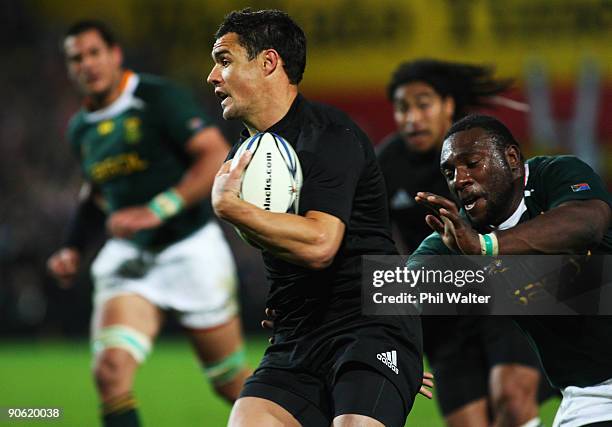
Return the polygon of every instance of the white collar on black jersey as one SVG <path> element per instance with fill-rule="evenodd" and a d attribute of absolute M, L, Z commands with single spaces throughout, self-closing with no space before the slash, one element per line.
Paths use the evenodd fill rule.
<path fill-rule="evenodd" d="M 527 209 L 525 202 L 525 195 L 521 200 L 520 204 L 512 215 L 497 227 L 490 226 L 498 230 L 505 230 L 516 226 L 519 222 L 523 214 Z M 525 163 L 524 168 L 525 170 L 524 187 L 526 187 L 529 175 L 529 165 Z"/>
<path fill-rule="evenodd" d="M 135 97 L 134 93 L 139 83 L 139 76 L 133 72 L 129 75 L 124 89 L 120 96 L 112 103 L 106 107 L 92 112 L 86 113 L 84 119 L 87 123 L 92 123 L 113 118 L 118 115 L 131 108 L 143 109 L 145 104 L 141 99 Z"/>

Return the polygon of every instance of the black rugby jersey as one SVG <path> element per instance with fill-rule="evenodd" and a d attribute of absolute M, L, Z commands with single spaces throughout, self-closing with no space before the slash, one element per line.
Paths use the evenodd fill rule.
<path fill-rule="evenodd" d="M 327 213 L 341 219 L 346 227 L 343 239 L 332 264 L 323 270 L 312 270 L 281 260 L 264 250 L 262 253 L 270 285 L 267 306 L 279 310 L 280 316 L 276 322 L 275 332 L 292 336 L 299 336 L 332 320 L 347 316 L 360 315 L 361 307 L 361 254 L 397 254 L 390 232 L 385 185 L 369 138 L 347 115 L 334 108 L 309 101 L 298 94 L 287 114 L 277 123 L 266 131 L 275 133 L 286 139 L 294 148 L 300 161 L 304 178 L 300 195 L 299 214 L 303 215 L 311 210 Z M 249 136 L 245 130 L 242 135 L 242 141 Z M 239 144 L 230 153 L 230 159 Z"/>
<path fill-rule="evenodd" d="M 425 207 L 415 202 L 414 198 L 419 191 L 425 191 L 440 195 L 454 201 L 454 199 L 449 190 L 445 179 L 440 170 L 440 153 L 438 148 L 422 153 L 411 150 L 399 133 L 395 133 L 382 142 L 377 154 L 379 164 L 385 180 L 391 219 L 399 231 L 402 242 L 408 253 L 412 253 L 431 232 L 431 228 L 425 223 L 425 217 L 430 211 Z"/>

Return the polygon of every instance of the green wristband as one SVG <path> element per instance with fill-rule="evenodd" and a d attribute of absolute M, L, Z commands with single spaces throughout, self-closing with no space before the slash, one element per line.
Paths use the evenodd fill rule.
<path fill-rule="evenodd" d="M 495 233 L 484 234 L 486 235 L 479 234 L 479 237 L 481 249 L 481 255 L 490 256 L 497 256 L 499 253 L 499 245 L 497 237 Z"/>
<path fill-rule="evenodd" d="M 493 242 L 492 238 L 489 234 L 485 234 L 484 236 L 483 234 L 483 239 L 485 246 L 485 254 L 489 256 L 493 255 Z"/>
<path fill-rule="evenodd" d="M 182 198 L 175 189 L 170 189 L 157 195 L 149 202 L 148 207 L 160 220 L 164 221 L 176 215 L 182 211 L 184 207 L 184 202 Z"/>

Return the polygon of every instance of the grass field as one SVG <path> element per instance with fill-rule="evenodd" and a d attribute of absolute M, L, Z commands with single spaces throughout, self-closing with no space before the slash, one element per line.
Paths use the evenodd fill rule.
<path fill-rule="evenodd" d="M 68 342 L 64 341 L 10 342 L 3 341 L 0 345 L 0 408 L 15 407 L 62 407 L 64 416 L 58 421 L 8 421 L 4 415 L 0 415 L 0 425 L 35 426 L 47 425 L 79 427 L 98 425 L 98 407 L 90 372 L 90 357 L 87 343 L 83 341 Z M 135 389 L 140 405 L 143 424 L 150 427 L 225 426 L 230 407 L 215 397 L 211 389 L 206 383 L 188 344 L 180 339 L 165 339 L 160 342 L 139 373 Z M 430 427 L 443 426 L 435 404 L 419 395 L 406 425 Z M 249 361 L 253 367 L 262 355 L 266 344 L 265 337 L 250 337 L 248 344 Z M 542 409 L 542 418 L 546 426 L 551 426 L 558 400 L 547 402 Z"/>

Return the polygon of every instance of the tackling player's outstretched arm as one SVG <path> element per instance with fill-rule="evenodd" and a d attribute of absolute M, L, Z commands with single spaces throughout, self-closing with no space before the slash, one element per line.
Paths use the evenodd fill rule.
<path fill-rule="evenodd" d="M 569 201 L 509 230 L 496 232 L 501 254 L 550 254 L 583 252 L 599 244 L 610 224 L 611 216 L 610 206 L 603 201 L 594 199 L 590 200 Z"/>
<path fill-rule="evenodd" d="M 516 254 L 553 254 L 582 252 L 598 244 L 609 226 L 612 216 L 610 206 L 604 201 L 597 199 L 568 201 L 510 229 L 496 232 L 499 248 L 499 254 L 509 255 Z M 443 222 L 431 215 L 426 218 L 427 223 L 442 236 L 444 242 L 449 248 L 461 253 L 475 255 L 481 254 L 479 235 L 469 222 L 462 218 L 449 200 L 430 193 L 419 193 L 418 201 L 425 200 L 440 208 L 440 216 L 447 219 Z"/>
<path fill-rule="evenodd" d="M 495 229 L 496 222 L 491 226 L 479 225 L 489 229 L 476 231 L 470 222 L 460 216 L 456 207 L 448 199 L 429 193 L 418 193 L 416 201 L 430 203 L 439 209 L 440 219 L 428 214 L 426 221 L 434 230 L 440 233 L 445 244 L 457 252 L 467 254 L 478 254 L 488 252 L 486 241 L 488 240 L 492 254 L 543 254 L 580 253 L 598 246 L 610 224 L 612 200 L 599 176 L 585 163 L 573 156 L 557 156 L 540 160 L 539 167 L 534 165 L 529 182 L 504 194 L 503 198 L 508 207 L 519 197 L 523 197 L 525 187 L 530 187 L 529 196 L 537 200 L 539 214 L 507 230 L 498 230 L 492 235 L 481 235 L 478 231 L 486 233 Z M 477 144 L 469 145 L 461 141 L 455 142 L 451 141 L 448 146 L 460 153 L 466 149 L 462 145 L 472 148 L 475 157 L 462 157 L 449 150 L 446 165 L 456 168 L 450 175 L 449 187 L 456 192 L 462 191 L 483 192 L 483 188 L 493 191 L 497 191 L 489 178 L 493 174 L 503 175 L 503 168 L 496 170 L 492 160 L 496 152 L 488 145 L 489 150 L 478 148 Z M 508 164 L 517 163 L 520 158 L 517 149 L 511 146 L 505 150 Z M 473 167 L 465 166 L 466 160 L 475 161 Z M 485 174 L 485 166 L 493 171 Z"/>
<path fill-rule="evenodd" d="M 215 211 L 218 216 L 238 227 L 251 239 L 280 258 L 292 263 L 313 269 L 321 269 L 327 267 L 333 260 L 341 244 L 345 229 L 344 223 L 335 216 L 325 213 L 311 210 L 306 212 L 305 216 L 291 214 L 270 212 L 259 208 L 239 198 L 241 176 L 251 157 L 251 153 L 246 153 L 241 158 L 237 167 L 230 171 L 231 161 L 226 161 L 217 174 L 212 193 L 212 200 Z"/>
<path fill-rule="evenodd" d="M 500 247 L 503 243 L 503 253 L 513 254 L 520 253 L 580 253 L 597 246 L 603 238 L 612 218 L 612 201 L 601 178 L 584 162 L 573 156 L 558 156 L 544 163 L 541 169 L 542 188 L 534 191 L 544 191 L 544 213 L 535 217 L 529 221 L 518 225 L 512 229 L 512 233 L 505 231 L 496 232 Z"/>

